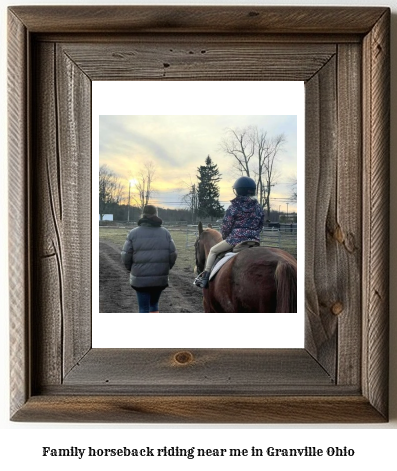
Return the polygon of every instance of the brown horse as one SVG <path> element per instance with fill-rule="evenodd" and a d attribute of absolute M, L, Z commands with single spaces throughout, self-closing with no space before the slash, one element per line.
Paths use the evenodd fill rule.
<path fill-rule="evenodd" d="M 292 313 L 297 312 L 297 263 L 294 257 L 281 249 L 261 247 L 252 247 L 243 250 L 226 263 L 209 283 L 209 287 L 203 290 L 204 312 L 255 313 Z M 200 221 L 199 226 L 199 235 L 195 243 L 196 265 L 197 273 L 201 273 L 204 269 L 206 259 L 211 247 L 222 240 L 221 233 L 211 228 L 203 229 Z"/>

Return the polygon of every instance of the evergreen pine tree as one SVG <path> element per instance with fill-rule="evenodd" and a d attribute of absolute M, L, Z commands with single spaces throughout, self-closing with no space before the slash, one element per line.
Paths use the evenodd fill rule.
<path fill-rule="evenodd" d="M 223 216 L 224 210 L 219 201 L 219 197 L 220 193 L 218 184 L 221 179 L 221 175 L 219 172 L 218 166 L 212 162 L 210 156 L 206 156 L 205 165 L 198 168 L 198 173 L 197 177 L 199 182 L 197 191 L 198 203 L 198 213 L 200 217 L 205 218 L 211 217 L 211 219 L 221 217 Z"/>

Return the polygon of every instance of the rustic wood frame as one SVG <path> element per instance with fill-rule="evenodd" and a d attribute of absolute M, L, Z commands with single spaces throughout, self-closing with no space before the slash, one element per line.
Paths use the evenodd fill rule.
<path fill-rule="evenodd" d="M 162 7 L 94 6 L 26 7 L 9 7 L 9 125 L 11 364 L 11 421 L 256 423 L 382 422 L 388 419 L 388 236 L 389 152 L 389 34 L 390 12 L 388 8 L 310 7 Z M 222 350 L 156 349 L 91 349 L 90 192 L 91 80 L 114 80 L 304 80 L 306 84 L 306 346 L 300 350 Z"/>

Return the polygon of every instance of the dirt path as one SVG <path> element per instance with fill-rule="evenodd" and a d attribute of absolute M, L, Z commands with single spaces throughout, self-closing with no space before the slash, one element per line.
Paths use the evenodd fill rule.
<path fill-rule="evenodd" d="M 101 240 L 99 246 L 99 308 L 101 313 L 138 312 L 138 306 L 135 291 L 129 286 L 129 273 L 122 264 L 120 255 L 121 249 L 112 242 Z M 164 290 L 160 299 L 160 312 L 169 313 L 203 313 L 203 307 L 201 290 L 193 286 L 194 274 L 187 268 L 182 270 L 172 269 L 170 272 L 169 283 L 169 287 Z"/>

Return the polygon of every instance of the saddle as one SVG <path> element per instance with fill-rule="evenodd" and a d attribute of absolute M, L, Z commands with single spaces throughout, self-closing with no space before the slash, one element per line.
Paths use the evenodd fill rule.
<path fill-rule="evenodd" d="M 226 263 L 240 252 L 243 250 L 248 249 L 254 247 L 259 247 L 260 243 L 255 241 L 247 240 L 249 241 L 244 241 L 237 244 L 231 249 L 221 253 L 217 255 L 212 269 L 210 273 L 209 280 L 211 280 L 225 263 Z M 196 277 L 193 284 L 200 287 L 200 278 L 201 274 Z"/>
<path fill-rule="evenodd" d="M 237 253 L 245 249 L 255 247 L 259 247 L 260 245 L 260 243 L 256 241 L 248 240 L 249 241 L 245 241 L 241 242 L 233 247 L 232 251 L 235 253 Z"/>
<path fill-rule="evenodd" d="M 229 260 L 242 251 L 254 247 L 259 247 L 260 243 L 255 241 L 247 240 L 249 241 L 244 241 L 237 244 L 231 249 L 227 251 L 220 253 L 216 258 L 212 269 L 210 275 L 209 279 L 211 280 L 223 265 Z"/>
<path fill-rule="evenodd" d="M 260 243 L 255 241 L 249 240 L 245 241 L 243 241 L 239 243 L 234 246 L 229 250 L 222 252 L 218 254 L 215 260 L 214 266 L 223 258 L 229 253 L 238 253 L 242 251 L 243 250 L 254 247 L 259 247 Z"/>

